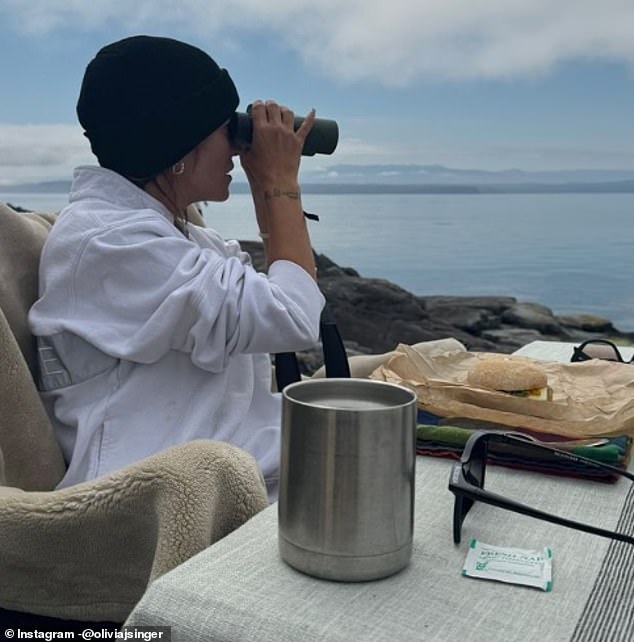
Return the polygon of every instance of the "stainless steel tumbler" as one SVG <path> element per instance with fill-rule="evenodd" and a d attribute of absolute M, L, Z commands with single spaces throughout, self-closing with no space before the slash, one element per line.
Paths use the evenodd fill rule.
<path fill-rule="evenodd" d="M 339 581 L 359 581 L 377 579 L 395 573 L 407 565 L 411 557 L 414 509 L 416 396 L 412 391 L 402 386 L 364 379 L 313 379 L 291 384 L 283 391 L 281 465 L 279 504 L 279 549 L 282 559 L 295 568 L 310 575 Z"/>

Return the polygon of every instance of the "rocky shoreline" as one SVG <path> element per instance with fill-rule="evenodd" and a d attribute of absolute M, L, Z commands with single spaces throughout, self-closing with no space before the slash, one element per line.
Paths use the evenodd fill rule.
<path fill-rule="evenodd" d="M 592 315 L 557 316 L 547 307 L 537 303 L 521 302 L 510 296 L 417 296 L 384 279 L 365 278 L 352 268 L 339 266 L 321 253 L 316 256 L 319 285 L 335 317 L 349 355 L 387 352 L 400 343 L 414 344 L 421 341 L 452 337 L 460 341 L 470 350 L 509 353 L 534 340 L 581 341 L 592 338 L 608 338 L 622 344 L 634 343 L 634 332 L 620 332 L 609 320 Z M 301 369 L 308 375 L 323 364 L 321 349 L 299 353 Z M 242 248 L 249 252 L 257 269 L 265 270 L 262 244 L 254 241 L 241 241 Z"/>

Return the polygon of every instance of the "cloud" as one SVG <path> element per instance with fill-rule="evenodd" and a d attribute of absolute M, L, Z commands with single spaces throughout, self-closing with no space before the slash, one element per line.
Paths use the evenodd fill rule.
<path fill-rule="evenodd" d="M 40 181 L 71 177 L 75 165 L 96 163 L 90 147 L 79 126 L 58 124 L 18 125 L 0 124 L 0 185 L 25 181 Z"/>
<path fill-rule="evenodd" d="M 75 167 L 79 165 L 96 164 L 96 159 L 90 150 L 90 146 L 79 125 L 63 124 L 37 124 L 17 125 L 0 123 L 0 185 L 24 182 L 34 182 L 70 178 Z M 374 162 L 388 158 L 401 159 L 398 146 L 374 144 L 355 138 L 343 138 L 339 142 L 337 150 L 337 162 L 363 163 Z M 302 169 L 307 172 L 327 172 L 332 163 L 331 157 L 315 156 L 302 158 Z M 246 180 L 240 166 L 239 157 L 235 157 L 235 175 L 241 180 Z"/>
<path fill-rule="evenodd" d="M 391 85 L 406 85 L 422 77 L 461 78 L 494 78 L 541 73 L 564 61 L 574 59 L 603 59 L 631 64 L 634 60 L 634 39 L 631 35 L 631 26 L 634 22 L 634 3 L 629 0 L 483 0 L 364 0 L 214 0 L 146 0 L 101 0 L 97 2 L 40 0 L 4 0 L 4 19 L 16 29 L 39 35 L 62 28 L 93 29 L 104 23 L 119 24 L 129 29 L 190 29 L 214 42 L 247 39 L 254 32 L 265 33 L 289 46 L 308 63 L 333 76 L 350 81 L 369 80 Z"/>

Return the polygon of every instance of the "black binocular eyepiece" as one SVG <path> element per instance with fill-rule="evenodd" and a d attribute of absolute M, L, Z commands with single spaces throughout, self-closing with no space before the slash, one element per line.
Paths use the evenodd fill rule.
<path fill-rule="evenodd" d="M 316 118 L 312 128 L 305 140 L 302 155 L 309 156 L 317 154 L 332 154 L 337 146 L 339 133 L 337 122 L 332 120 Z M 234 113 L 229 123 L 229 135 L 233 144 L 239 147 L 247 147 L 252 143 L 253 127 L 249 106 L 247 113 L 239 112 Z M 295 132 L 304 121 L 304 117 L 294 117 L 294 126 Z"/>

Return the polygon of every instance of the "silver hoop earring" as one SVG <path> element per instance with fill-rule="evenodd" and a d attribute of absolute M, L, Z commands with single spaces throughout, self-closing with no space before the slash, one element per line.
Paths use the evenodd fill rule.
<path fill-rule="evenodd" d="M 185 169 L 185 165 L 184 161 L 180 161 L 180 162 L 173 165 L 171 169 L 173 175 L 180 175 L 184 173 Z"/>

